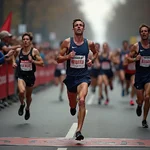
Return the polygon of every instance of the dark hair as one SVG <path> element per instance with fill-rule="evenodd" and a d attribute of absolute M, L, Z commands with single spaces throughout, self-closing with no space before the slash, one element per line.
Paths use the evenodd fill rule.
<path fill-rule="evenodd" d="M 144 24 L 143 24 L 139 26 L 139 33 L 141 33 L 141 28 L 145 27 L 149 30 L 147 31 L 150 32 L 150 27 L 148 25 Z"/>
<path fill-rule="evenodd" d="M 80 19 L 74 19 L 73 22 L 73 29 L 74 27 L 75 22 L 80 21 L 83 23 L 83 27 L 85 27 L 85 23 Z"/>
<path fill-rule="evenodd" d="M 33 38 L 33 34 L 31 32 L 27 32 L 23 34 L 22 37 L 22 41 L 24 37 L 25 36 L 29 36 L 29 37 L 32 42 Z"/>
<path fill-rule="evenodd" d="M 122 44 L 123 46 L 126 42 L 128 45 L 128 41 L 127 40 L 124 40 L 123 42 L 122 40 Z"/>

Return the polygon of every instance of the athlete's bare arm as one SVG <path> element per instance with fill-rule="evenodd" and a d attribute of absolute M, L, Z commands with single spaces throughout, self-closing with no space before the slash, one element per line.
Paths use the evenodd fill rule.
<path fill-rule="evenodd" d="M 38 50 L 39 49 L 33 48 L 33 55 L 35 58 L 35 59 L 34 61 L 30 55 L 29 56 L 29 60 L 36 65 L 40 66 L 44 66 L 44 64 L 43 59 L 42 59 Z"/>
<path fill-rule="evenodd" d="M 91 62 L 92 60 L 92 63 L 95 61 L 98 56 L 98 50 L 96 50 L 95 45 L 93 41 L 88 40 L 89 49 L 91 50 L 93 54 L 92 58 Z"/>
<path fill-rule="evenodd" d="M 110 59 L 113 63 L 114 64 L 119 64 L 120 62 L 118 55 L 117 56 L 116 52 L 111 52 L 110 55 Z"/>
<path fill-rule="evenodd" d="M 73 51 L 68 54 L 67 53 L 70 46 L 70 38 L 69 38 L 67 39 L 66 39 L 62 42 L 59 53 L 56 59 L 58 63 L 61 63 L 74 57 L 75 56 L 75 52 Z"/>
<path fill-rule="evenodd" d="M 17 67 L 16 60 L 16 59 L 20 52 L 21 48 L 17 48 L 12 58 L 12 64 L 13 68 Z"/>
<path fill-rule="evenodd" d="M 127 62 L 130 63 L 140 60 L 140 55 L 138 55 L 138 50 L 139 48 L 138 43 L 137 43 L 133 45 L 129 54 L 127 58 L 125 58 L 129 61 Z"/>

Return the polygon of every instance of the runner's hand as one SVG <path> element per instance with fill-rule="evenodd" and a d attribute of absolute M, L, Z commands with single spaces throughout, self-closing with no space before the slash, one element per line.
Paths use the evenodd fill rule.
<path fill-rule="evenodd" d="M 68 56 L 69 56 L 69 59 L 75 58 L 74 57 L 76 53 L 75 51 L 71 51 Z"/>
<path fill-rule="evenodd" d="M 14 68 L 18 67 L 17 66 L 17 63 L 13 63 L 12 66 Z"/>
<path fill-rule="evenodd" d="M 87 66 L 90 67 L 93 65 L 92 60 L 90 59 L 88 59 Z"/>

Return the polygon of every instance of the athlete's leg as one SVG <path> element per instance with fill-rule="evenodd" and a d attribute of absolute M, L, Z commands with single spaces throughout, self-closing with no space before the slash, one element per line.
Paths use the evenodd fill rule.
<path fill-rule="evenodd" d="M 22 106 L 24 103 L 25 93 L 25 89 L 26 85 L 24 81 L 24 80 L 19 78 L 18 81 L 18 85 L 19 95 L 19 99 Z"/>
<path fill-rule="evenodd" d="M 144 111 L 143 116 L 143 120 L 147 121 L 146 120 L 149 112 L 150 104 L 150 83 L 145 84 L 145 88 L 144 86 L 145 90 L 145 96 L 144 103 L 145 101 L 144 105 L 144 109 L 143 107 Z M 147 125 L 147 127 L 148 127 L 148 126 Z"/>
<path fill-rule="evenodd" d="M 19 78 L 18 81 L 18 85 L 19 95 L 19 99 L 21 104 L 19 109 L 18 112 L 19 115 L 22 116 L 24 112 L 25 102 L 24 104 L 25 93 L 25 89 L 26 85 L 24 81 L 24 80 Z"/>
<path fill-rule="evenodd" d="M 78 124 L 77 131 L 81 131 L 83 124 L 86 112 L 85 99 L 88 92 L 88 84 L 84 82 L 80 84 L 77 89 L 79 98 L 79 105 L 78 120 Z"/>

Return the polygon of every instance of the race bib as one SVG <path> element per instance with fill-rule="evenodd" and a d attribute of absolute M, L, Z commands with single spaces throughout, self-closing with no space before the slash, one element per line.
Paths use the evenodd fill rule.
<path fill-rule="evenodd" d="M 135 70 L 135 62 L 129 64 L 128 65 L 127 69 L 130 70 Z"/>
<path fill-rule="evenodd" d="M 141 56 L 140 62 L 140 66 L 145 67 L 150 67 L 150 56 Z"/>
<path fill-rule="evenodd" d="M 110 63 L 108 62 L 102 62 L 102 69 L 107 70 L 111 69 L 110 68 Z"/>
<path fill-rule="evenodd" d="M 60 63 L 57 65 L 57 69 L 64 69 L 64 63 Z"/>
<path fill-rule="evenodd" d="M 20 64 L 20 67 L 22 71 L 32 71 L 32 63 L 30 61 L 26 60 L 24 61 L 22 60 Z"/>
<path fill-rule="evenodd" d="M 70 60 L 70 67 L 73 68 L 85 68 L 85 56 L 79 55 L 75 55 L 75 57 Z"/>

